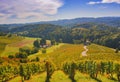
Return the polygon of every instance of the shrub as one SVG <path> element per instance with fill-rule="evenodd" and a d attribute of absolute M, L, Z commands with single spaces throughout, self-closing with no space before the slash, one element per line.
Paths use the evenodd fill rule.
<path fill-rule="evenodd" d="M 7 57 L 11 59 L 15 57 L 13 55 L 9 55 L 9 56 Z"/>
<path fill-rule="evenodd" d="M 46 53 L 46 49 L 42 49 L 42 53 L 45 54 Z"/>
<path fill-rule="evenodd" d="M 40 61 L 39 57 L 36 57 L 36 60 L 37 62 Z"/>

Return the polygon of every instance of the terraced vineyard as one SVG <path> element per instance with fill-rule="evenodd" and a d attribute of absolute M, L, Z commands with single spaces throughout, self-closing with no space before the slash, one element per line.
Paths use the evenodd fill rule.
<path fill-rule="evenodd" d="M 89 51 L 88 52 L 89 57 L 88 55 L 89 59 L 94 60 L 108 61 L 109 60 L 110 61 L 119 62 L 120 60 L 119 61 L 120 57 L 120 51 L 119 53 L 115 53 L 115 49 L 109 48 L 107 47 L 94 44 L 93 44 L 89 46 L 88 47 Z"/>
<path fill-rule="evenodd" d="M 42 54 L 40 50 L 37 54 L 30 55 L 32 56 L 28 57 L 31 59 L 36 57 L 40 57 L 41 59 L 42 60 L 49 59 L 55 63 L 55 64 L 60 66 L 62 62 L 74 60 L 77 61 L 79 61 L 81 56 L 82 51 L 84 51 L 83 44 L 79 45 L 67 44 L 58 44 L 60 45 L 53 46 L 47 49 L 47 50 L 46 54 Z"/>
<path fill-rule="evenodd" d="M 46 53 L 42 53 L 42 50 L 45 48 L 39 48 L 39 51 L 36 53 L 28 55 L 28 58 L 18 59 L 20 58 L 14 58 L 12 59 L 8 58 L 7 59 L 8 55 L 14 54 L 13 55 L 18 52 L 19 52 L 19 48 L 27 47 L 32 48 L 34 47 L 33 44 L 36 39 L 36 38 L 21 37 L 15 36 L 10 37 L 0 37 L 0 41 L 1 47 L 0 45 L 1 57 L 2 57 L 0 62 L 2 62 L 4 59 L 5 61 L 4 63 L 0 65 L 0 74 L 2 74 L 0 77 L 2 80 L 10 78 L 9 80 L 5 80 L 5 81 L 12 82 L 21 82 L 21 76 L 23 75 L 24 79 L 26 79 L 25 82 L 44 82 L 46 81 L 46 77 L 50 76 L 52 78 L 48 78 L 50 82 L 96 82 L 117 82 L 117 74 L 116 70 L 120 69 L 119 68 L 120 58 L 120 52 L 116 54 L 114 49 L 103 46 L 97 45 L 98 44 L 93 44 L 89 45 L 85 48 L 83 44 L 74 44 L 60 43 L 57 45 L 53 45 L 47 48 L 46 49 Z M 84 49 L 88 49 L 86 53 L 88 55 L 84 56 L 81 54 L 86 50 Z M 22 61 L 25 61 L 25 63 L 18 63 Z M 47 41 L 48 45 L 50 42 L 48 39 Z M 23 71 L 23 73 L 22 75 L 19 71 Z M 4 71 L 2 71 L 4 67 L 5 68 Z M 109 78 L 114 78 L 112 79 Z M 112 77 L 111 75 L 112 73 Z"/>
<path fill-rule="evenodd" d="M 88 53 L 87 51 L 88 56 L 82 56 L 81 54 L 84 50 L 84 45 L 82 44 L 78 45 L 70 44 L 65 44 L 61 43 L 63 44 L 56 45 L 49 48 L 47 48 L 47 52 L 44 54 L 42 54 L 41 50 L 37 53 L 29 56 L 29 59 L 33 59 L 37 57 L 41 58 L 40 59 L 40 62 L 44 62 L 45 60 L 49 60 L 53 62 L 54 63 L 56 67 L 55 71 L 52 75 L 50 82 L 71 82 L 71 80 L 68 75 L 63 72 L 63 66 L 62 68 L 63 63 L 68 62 L 74 61 L 79 63 L 80 62 L 81 62 L 80 65 L 83 61 L 83 64 L 85 64 L 84 62 L 88 62 L 88 67 L 91 61 L 91 63 L 93 62 L 92 61 L 96 62 L 98 65 L 103 62 L 107 66 L 109 62 L 108 61 L 110 61 L 112 66 L 112 61 L 113 63 L 114 61 L 114 65 L 113 66 L 115 66 L 115 63 L 119 63 L 120 53 L 115 53 L 114 49 L 98 45 L 94 44 L 89 45 L 88 48 Z M 77 70 L 80 68 L 76 69 L 74 78 L 76 81 L 77 82 L 118 82 L 116 74 L 114 72 L 113 75 L 114 79 L 109 79 L 109 74 L 106 74 L 106 72 L 102 75 L 99 73 L 98 72 L 97 79 L 90 77 L 89 72 L 81 72 L 82 70 L 80 69 L 81 71 Z M 46 78 L 46 72 L 41 72 L 43 73 L 38 73 L 32 76 L 31 79 L 27 80 L 24 81 L 27 82 L 45 82 Z M 10 82 L 21 82 L 21 77 L 17 77 L 9 81 Z M 84 68 L 83 70 L 86 69 L 93 71 L 91 70 L 93 69 L 88 68 Z M 106 66 L 104 70 L 108 69 L 106 68 Z M 90 64 L 93 66 L 94 64 Z M 109 60 L 108 59 L 109 57 Z M 114 68 L 113 69 L 114 71 Z"/>
<path fill-rule="evenodd" d="M 53 75 L 52 76 L 51 80 L 49 81 L 54 82 L 71 82 L 71 81 L 67 75 L 66 75 L 61 71 L 55 71 Z M 87 74 L 83 74 L 77 71 L 75 76 L 76 82 L 99 82 L 93 79 L 88 75 Z M 43 74 L 35 75 L 29 80 L 25 81 L 26 82 L 45 82 L 46 77 L 46 73 L 41 73 Z M 113 80 L 112 80 L 105 78 L 107 77 L 102 76 L 98 76 L 98 78 L 102 80 L 102 82 L 118 82 Z M 21 77 L 16 77 L 16 78 L 9 81 L 7 82 L 21 82 Z"/>

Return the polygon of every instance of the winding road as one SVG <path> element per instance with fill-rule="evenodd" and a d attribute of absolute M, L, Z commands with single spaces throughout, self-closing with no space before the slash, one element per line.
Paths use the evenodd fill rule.
<path fill-rule="evenodd" d="M 85 51 L 83 51 L 82 54 L 81 52 L 82 56 L 87 56 L 87 52 L 88 52 L 87 46 L 84 46 Z"/>

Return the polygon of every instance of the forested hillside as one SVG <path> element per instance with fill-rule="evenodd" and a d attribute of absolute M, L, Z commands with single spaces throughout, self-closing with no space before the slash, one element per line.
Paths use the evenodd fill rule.
<path fill-rule="evenodd" d="M 63 42 L 68 43 L 73 43 L 77 44 L 85 42 L 87 40 L 91 42 L 106 46 L 114 48 L 119 48 L 120 50 L 120 29 L 112 26 L 109 26 L 105 24 L 88 23 L 84 23 L 82 24 L 77 24 L 70 28 L 63 27 L 58 25 L 48 24 L 40 24 L 26 25 L 22 27 L 11 29 L 10 33 L 16 33 L 23 36 L 36 37 L 43 38 L 51 40 L 53 40 L 53 39 L 59 42 L 59 41 L 61 38 Z"/>

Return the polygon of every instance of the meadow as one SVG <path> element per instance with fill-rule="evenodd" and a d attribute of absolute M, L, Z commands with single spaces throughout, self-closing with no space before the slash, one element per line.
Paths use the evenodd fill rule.
<path fill-rule="evenodd" d="M 4 37 L 1 36 L 0 39 L 0 56 L 2 57 L 6 57 L 10 55 L 13 55 L 19 51 L 19 48 L 26 47 L 31 47 L 29 48 L 33 47 L 33 43 L 35 39 L 36 41 L 36 38 L 31 38 L 18 36 L 6 37 L 8 36 Z"/>

